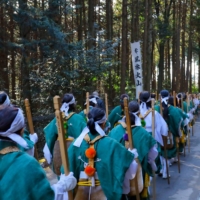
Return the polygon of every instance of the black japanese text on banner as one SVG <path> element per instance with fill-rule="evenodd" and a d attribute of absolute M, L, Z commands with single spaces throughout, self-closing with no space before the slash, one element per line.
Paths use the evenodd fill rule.
<path fill-rule="evenodd" d="M 136 43 L 131 43 L 132 60 L 133 70 L 135 82 L 136 90 L 136 99 L 140 98 L 139 97 L 139 93 L 143 91 L 143 85 L 142 68 L 141 55 L 140 42 L 134 42 Z"/>

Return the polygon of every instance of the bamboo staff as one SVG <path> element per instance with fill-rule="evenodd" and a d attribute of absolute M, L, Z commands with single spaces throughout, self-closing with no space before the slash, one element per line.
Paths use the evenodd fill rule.
<path fill-rule="evenodd" d="M 164 145 L 164 151 L 166 159 L 165 157 L 165 159 L 167 172 L 167 176 L 168 184 L 170 184 L 169 171 L 167 159 L 167 152 L 166 143 L 167 141 L 165 137 L 164 137 L 163 141 Z M 161 116 L 163 116 L 162 103 L 161 99 L 161 95 L 159 95 L 160 97 L 160 112 Z"/>
<path fill-rule="evenodd" d="M 190 154 L 190 132 L 191 131 L 187 130 L 188 136 L 188 151 Z M 189 101 L 188 92 L 186 93 L 187 97 L 187 114 L 189 110 L 188 108 L 189 106 Z"/>
<path fill-rule="evenodd" d="M 25 106 L 27 118 L 28 123 L 29 127 L 30 134 L 34 134 L 35 133 L 34 130 L 33 124 L 31 111 L 30 106 L 29 100 L 27 99 L 25 99 L 24 102 L 25 102 Z M 36 143 L 34 146 L 34 157 L 38 160 L 39 158 Z"/>
<path fill-rule="evenodd" d="M 86 115 L 88 118 L 89 108 L 89 92 L 86 92 Z"/>
<path fill-rule="evenodd" d="M 154 110 L 155 99 L 153 99 L 151 100 L 152 114 L 152 135 L 154 139 L 155 137 L 155 108 Z M 155 171 L 153 171 L 153 200 L 156 200 L 156 182 Z"/>
<path fill-rule="evenodd" d="M 131 150 L 134 148 L 132 135 L 131 126 L 129 113 L 128 106 L 128 99 L 126 98 L 124 98 L 124 108 L 126 117 L 127 131 L 128 135 L 129 147 Z M 135 179 L 136 199 L 139 200 L 140 200 L 139 190 L 138 187 L 137 173 L 136 171 Z"/>
<path fill-rule="evenodd" d="M 107 93 L 105 93 L 105 100 L 106 112 L 106 116 L 108 119 L 108 100 Z"/>
<path fill-rule="evenodd" d="M 55 112 L 56 119 L 58 132 L 60 148 L 62 162 L 64 169 L 65 175 L 68 175 L 70 171 L 69 170 L 69 163 L 68 158 L 66 145 L 65 138 L 64 128 L 63 123 L 62 112 L 60 110 L 61 105 L 61 101 L 59 96 L 55 96 L 53 99 Z M 68 191 L 68 196 L 69 200 L 73 200 L 73 195 L 72 191 Z"/>

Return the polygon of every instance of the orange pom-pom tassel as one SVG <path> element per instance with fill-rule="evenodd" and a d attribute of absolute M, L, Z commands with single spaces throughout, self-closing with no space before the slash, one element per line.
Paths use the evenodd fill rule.
<path fill-rule="evenodd" d="M 91 159 L 95 157 L 96 156 L 96 152 L 94 148 L 88 148 L 85 152 L 86 157 Z"/>
<path fill-rule="evenodd" d="M 85 169 L 86 170 L 84 170 L 87 175 L 89 176 L 93 176 L 96 170 L 96 169 L 88 165 Z"/>

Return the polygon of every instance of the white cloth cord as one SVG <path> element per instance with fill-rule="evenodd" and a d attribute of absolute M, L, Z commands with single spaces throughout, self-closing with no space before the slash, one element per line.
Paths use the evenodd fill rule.
<path fill-rule="evenodd" d="M 140 111 L 141 115 L 144 115 L 148 110 L 147 106 L 145 102 L 142 102 L 140 106 Z"/>
<path fill-rule="evenodd" d="M 165 98 L 161 97 L 161 102 L 163 102 L 167 105 L 168 104 L 167 99 L 168 101 L 169 97 L 163 97 Z"/>
<path fill-rule="evenodd" d="M 68 114 L 69 106 L 69 105 L 74 104 L 75 104 L 75 98 L 73 97 L 71 101 L 67 103 L 65 102 L 63 103 L 60 109 L 60 111 L 64 112 L 66 117 L 70 114 Z"/>
<path fill-rule="evenodd" d="M 138 116 L 137 113 L 138 115 L 139 111 L 137 112 L 132 112 L 132 113 L 135 117 L 135 125 L 137 126 L 141 126 L 141 120 Z"/>
<path fill-rule="evenodd" d="M 77 147 L 81 147 L 80 146 L 85 136 L 89 131 L 89 128 L 86 126 L 83 130 L 80 135 L 75 141 L 73 145 Z"/>
<path fill-rule="evenodd" d="M 4 106 L 10 105 L 10 100 L 8 96 L 8 94 L 6 98 L 6 99 L 3 104 L 0 104 Z"/>
<path fill-rule="evenodd" d="M 51 163 L 52 157 L 52 156 L 48 147 L 48 146 L 46 142 L 45 145 L 43 149 L 44 156 L 48 163 L 49 165 Z"/>
<path fill-rule="evenodd" d="M 95 97 L 90 99 L 89 98 L 89 102 L 94 102 L 92 103 L 97 104 L 97 101 Z M 88 103 L 86 102 L 84 105 L 86 105 Z"/>
<path fill-rule="evenodd" d="M 165 121 L 161 115 L 156 110 L 155 113 L 155 140 L 161 144 L 163 147 L 163 142 L 162 135 L 165 136 L 169 135 L 168 134 L 168 127 Z M 152 132 L 152 114 L 150 113 L 144 118 L 146 119 L 144 119 L 146 123 L 145 128 L 147 132 Z"/>
<path fill-rule="evenodd" d="M 26 149 L 28 149 L 28 145 L 26 141 L 19 135 L 14 132 L 16 132 L 22 129 L 22 127 L 23 129 L 25 124 L 24 121 L 24 117 L 21 109 L 18 108 L 18 112 L 15 118 L 10 127 L 7 131 L 3 132 L 0 132 L 0 135 L 4 137 L 7 137 L 19 144 L 21 146 Z"/>
<path fill-rule="evenodd" d="M 73 145 L 77 147 L 81 147 L 80 146 L 86 134 L 89 132 L 89 128 L 87 127 L 85 127 L 80 135 L 76 140 Z M 104 130 L 98 125 L 105 122 L 106 122 L 106 115 L 104 115 L 104 117 L 100 120 L 95 122 L 95 130 L 102 136 L 106 135 L 105 134 Z"/>

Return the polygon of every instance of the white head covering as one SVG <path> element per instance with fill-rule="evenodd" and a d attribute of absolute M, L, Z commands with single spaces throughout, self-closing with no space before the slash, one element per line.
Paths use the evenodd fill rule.
<path fill-rule="evenodd" d="M 79 137 L 77 138 L 73 145 L 79 147 L 80 147 L 81 144 L 85 136 L 89 131 L 89 128 L 86 126 L 83 130 Z M 98 125 L 101 124 L 105 122 L 106 122 L 106 115 L 104 115 L 104 117 L 98 121 L 94 122 L 95 124 L 95 130 L 102 136 L 106 135 L 105 134 L 104 130 Z"/>
<path fill-rule="evenodd" d="M 90 98 L 89 101 L 90 102 L 94 102 L 92 103 L 97 104 L 97 101 L 95 97 L 94 98 Z M 84 105 L 86 105 L 88 103 L 86 102 Z"/>
<path fill-rule="evenodd" d="M 18 112 L 10 127 L 7 131 L 4 132 L 0 132 L 0 134 L 1 136 L 10 138 L 12 140 L 17 143 L 24 148 L 28 149 L 28 145 L 27 143 L 20 135 L 16 134 L 16 132 L 23 128 L 25 124 L 24 119 L 24 117 L 21 109 L 18 108 Z"/>
<path fill-rule="evenodd" d="M 99 98 L 99 95 L 97 91 L 94 91 L 92 95 L 96 97 L 97 98 Z"/>
<path fill-rule="evenodd" d="M 167 105 L 168 104 L 167 99 L 168 101 L 169 97 L 161 97 L 161 102 L 163 102 Z"/>
<path fill-rule="evenodd" d="M 70 114 L 68 114 L 69 106 L 69 105 L 74 104 L 75 104 L 75 98 L 73 97 L 71 101 L 67 103 L 65 102 L 63 103 L 60 109 L 61 112 L 64 112 L 66 117 Z"/>
<path fill-rule="evenodd" d="M 2 106 L 6 106 L 10 105 L 10 100 L 7 94 L 5 92 L 6 96 L 6 99 L 3 104 L 0 105 Z"/>

